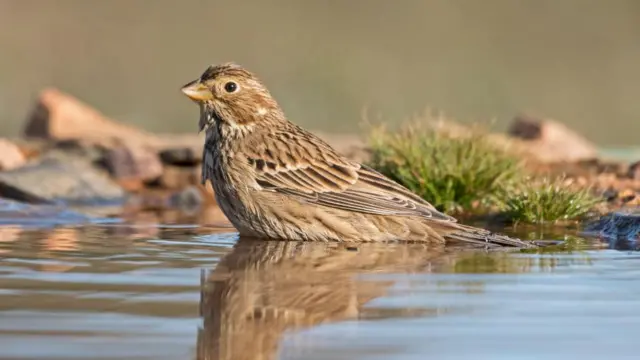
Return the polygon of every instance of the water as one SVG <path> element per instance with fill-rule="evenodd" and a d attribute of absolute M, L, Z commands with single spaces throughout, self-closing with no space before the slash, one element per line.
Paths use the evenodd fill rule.
<path fill-rule="evenodd" d="M 471 249 L 452 249 L 419 245 L 347 245 L 318 243 L 260 242 L 239 238 L 232 229 L 190 225 L 161 226 L 151 223 L 132 225 L 127 222 L 56 226 L 44 228 L 9 225 L 0 228 L 0 359 L 469 359 L 498 359 L 637 358 L 636 343 L 640 320 L 636 310 L 640 304 L 640 256 L 634 252 L 608 249 L 605 243 L 572 241 L 573 250 L 541 253 L 493 252 Z"/>

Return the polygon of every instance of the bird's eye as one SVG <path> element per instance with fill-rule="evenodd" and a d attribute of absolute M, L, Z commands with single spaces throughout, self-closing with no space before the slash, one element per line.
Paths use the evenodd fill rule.
<path fill-rule="evenodd" d="M 238 90 L 238 86 L 235 82 L 229 81 L 231 82 L 227 82 L 224 87 L 225 91 L 229 93 L 232 93 Z"/>

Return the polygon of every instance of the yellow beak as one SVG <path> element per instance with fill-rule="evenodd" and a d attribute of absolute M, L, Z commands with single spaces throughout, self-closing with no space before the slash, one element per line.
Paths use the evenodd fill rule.
<path fill-rule="evenodd" d="M 213 95 L 209 89 L 203 84 L 199 80 L 195 80 L 187 84 L 182 87 L 181 90 L 186 96 L 195 101 L 204 101 L 212 99 Z"/>

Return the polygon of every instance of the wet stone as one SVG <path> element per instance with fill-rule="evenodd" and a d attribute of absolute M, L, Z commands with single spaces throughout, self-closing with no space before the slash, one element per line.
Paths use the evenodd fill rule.
<path fill-rule="evenodd" d="M 62 202 L 72 204 L 94 204 L 119 203 L 123 201 L 125 196 L 124 190 L 116 184 L 105 174 L 96 169 L 89 160 L 57 153 L 52 153 L 40 160 L 10 171 L 0 172 L 0 196 L 25 202 L 38 203 L 45 203 Z"/>
<path fill-rule="evenodd" d="M 612 240 L 619 240 L 640 241 L 640 207 L 633 207 L 616 211 L 601 217 L 595 221 L 585 226 L 583 234 L 590 236 L 596 236 Z"/>

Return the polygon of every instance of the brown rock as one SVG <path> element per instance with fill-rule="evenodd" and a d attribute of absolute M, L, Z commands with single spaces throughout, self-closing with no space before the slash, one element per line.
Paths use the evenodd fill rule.
<path fill-rule="evenodd" d="M 628 171 L 628 177 L 635 180 L 640 180 L 640 161 L 637 161 L 629 166 Z"/>
<path fill-rule="evenodd" d="M 51 143 L 47 141 L 40 139 L 26 139 L 21 137 L 19 138 L 12 138 L 8 140 L 17 146 L 27 161 L 34 159 L 38 157 L 45 152 L 51 147 Z"/>
<path fill-rule="evenodd" d="M 153 135 L 145 132 L 134 127 L 119 123 L 109 119 L 99 112 L 75 98 L 56 89 L 46 89 L 40 94 L 38 102 L 29 119 L 24 131 L 25 135 L 30 137 L 60 140 L 79 139 L 106 146 L 112 145 L 116 142 L 130 144 L 129 143 L 155 145 L 160 141 Z"/>
<path fill-rule="evenodd" d="M 222 228 L 228 228 L 233 229 L 233 225 L 229 221 L 219 207 L 214 205 L 203 206 L 203 207 L 199 213 L 199 218 L 198 220 L 199 224 L 207 225 Z"/>
<path fill-rule="evenodd" d="M 0 170 L 9 170 L 20 167 L 26 163 L 26 157 L 17 145 L 5 139 L 0 139 Z"/>
<path fill-rule="evenodd" d="M 182 152 L 182 157 L 173 157 L 176 159 L 193 163 L 198 163 L 202 161 L 202 154 L 205 138 L 204 132 L 199 133 L 175 134 L 157 134 L 157 139 L 153 147 L 160 152 L 169 152 L 174 151 L 172 155 L 178 155 L 174 152 Z"/>
<path fill-rule="evenodd" d="M 108 149 L 105 154 L 104 162 L 111 175 L 126 189 L 131 191 L 140 189 L 145 182 L 150 182 L 160 178 L 163 172 L 163 166 L 156 152 L 145 147 L 132 145 L 127 147 L 122 145 Z"/>
<path fill-rule="evenodd" d="M 509 130 L 509 134 L 514 137 L 520 139 L 529 146 L 531 154 L 541 161 L 548 162 L 572 162 L 593 159 L 597 157 L 597 151 L 596 147 L 583 137 L 570 129 L 563 124 L 550 119 L 542 119 L 525 115 L 519 115 L 514 120 Z"/>
<path fill-rule="evenodd" d="M 192 147 L 171 148 L 160 151 L 159 155 L 161 160 L 164 164 L 180 166 L 194 166 L 198 165 L 201 161 L 202 149 L 198 150 L 196 146 Z M 199 144 L 199 148 L 203 146 L 203 144 Z"/>
<path fill-rule="evenodd" d="M 130 125 L 124 124 L 109 118 L 95 109 L 72 96 L 54 88 L 50 88 L 42 91 L 24 129 L 24 136 L 52 140 L 81 140 L 88 143 L 110 147 L 116 144 L 135 144 L 147 146 L 158 151 L 173 148 L 188 148 L 194 150 L 194 155 L 199 159 L 204 139 L 204 133 L 182 134 L 153 134 Z M 196 120 L 194 120 L 194 130 L 196 125 Z"/>
<path fill-rule="evenodd" d="M 159 180 L 159 185 L 163 188 L 175 190 L 178 189 L 183 189 L 189 186 L 198 185 L 201 180 L 201 170 L 200 166 L 194 167 L 188 167 L 165 165 L 163 172 Z"/>

